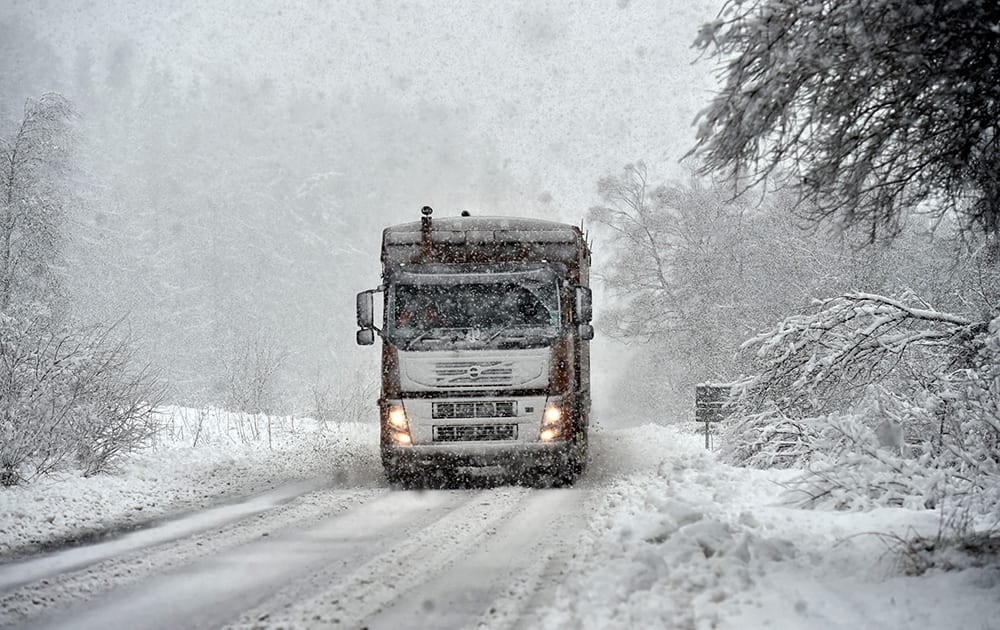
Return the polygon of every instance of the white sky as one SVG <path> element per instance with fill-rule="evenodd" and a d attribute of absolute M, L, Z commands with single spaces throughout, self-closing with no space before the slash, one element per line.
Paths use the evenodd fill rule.
<path fill-rule="evenodd" d="M 204 2 L 189 0 L 149 3 L 126 0 L 14 0 L 5 21 L 28 20 L 41 39 L 70 54 L 82 44 L 100 52 L 128 38 L 142 59 L 155 61 L 180 76 L 207 76 L 225 72 L 249 78 L 269 78 L 279 90 L 319 90 L 351 103 L 351 95 L 374 95 L 403 108 L 426 101 L 447 108 L 468 121 L 467 138 L 495 147 L 500 168 L 530 199 L 548 191 L 564 219 L 575 222 L 595 200 L 594 189 L 597 178 L 637 159 L 646 159 L 654 173 L 682 177 L 685 169 L 676 163 L 693 142 L 693 119 L 710 97 L 713 72 L 709 61 L 693 65 L 698 54 L 691 47 L 698 25 L 716 16 L 720 0 L 553 2 L 325 2 L 317 0 L 289 3 Z M 503 204 L 495 193 L 492 199 L 467 200 L 474 205 Z"/>

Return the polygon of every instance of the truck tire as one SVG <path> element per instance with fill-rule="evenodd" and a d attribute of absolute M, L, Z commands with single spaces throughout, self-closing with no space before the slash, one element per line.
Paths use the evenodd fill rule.
<path fill-rule="evenodd" d="M 554 487 L 569 487 L 575 484 L 579 476 L 579 472 L 577 470 L 577 466 L 575 462 L 568 462 L 567 465 L 559 470 L 554 480 Z"/>
<path fill-rule="evenodd" d="M 534 476 L 535 486 L 540 488 L 555 487 L 568 487 L 573 485 L 584 470 L 586 463 L 586 440 L 578 435 L 567 446 L 564 457 L 562 457 L 555 463 L 536 471 Z"/>
<path fill-rule="evenodd" d="M 588 461 L 589 439 L 586 432 L 581 432 L 577 434 L 575 443 L 576 445 L 576 453 L 574 457 L 574 461 L 575 471 L 577 476 L 581 475 L 586 469 Z"/>
<path fill-rule="evenodd" d="M 414 489 L 419 485 L 420 478 L 411 471 L 387 463 L 384 467 L 387 481 L 393 487 L 407 490 Z"/>

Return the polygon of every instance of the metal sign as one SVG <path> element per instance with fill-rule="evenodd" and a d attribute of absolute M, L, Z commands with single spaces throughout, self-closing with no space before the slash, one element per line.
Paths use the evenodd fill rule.
<path fill-rule="evenodd" d="M 730 385 L 702 384 L 696 386 L 695 419 L 699 422 L 720 422 L 726 417 L 723 407 L 728 398 L 730 391 Z"/>
<path fill-rule="evenodd" d="M 730 394 L 731 385 L 715 384 L 701 384 L 696 386 L 695 399 L 695 417 L 696 421 L 705 423 L 705 448 L 709 449 L 711 445 L 711 424 L 719 422 L 725 419 L 726 413 L 724 406 Z"/>

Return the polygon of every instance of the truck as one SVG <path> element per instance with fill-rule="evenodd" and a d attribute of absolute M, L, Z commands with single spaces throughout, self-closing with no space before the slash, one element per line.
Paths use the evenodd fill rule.
<path fill-rule="evenodd" d="M 381 459 L 389 483 L 406 487 L 426 484 L 429 479 L 496 474 L 554 485 L 572 485 L 586 467 L 591 409 L 590 342 L 594 335 L 589 279 L 591 251 L 580 227 L 546 220 L 468 215 L 436 219 L 426 205 L 419 221 L 384 228 L 381 247 L 382 281 L 379 287 L 357 294 L 357 344 L 371 345 L 381 337 L 381 393 L 378 401 Z M 380 322 L 375 321 L 377 293 L 381 295 Z"/>

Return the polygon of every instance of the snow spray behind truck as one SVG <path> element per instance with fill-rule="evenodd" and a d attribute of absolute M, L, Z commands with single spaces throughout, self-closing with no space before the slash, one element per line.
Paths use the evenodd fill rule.
<path fill-rule="evenodd" d="M 389 482 L 409 485 L 432 474 L 458 473 L 461 468 L 500 467 L 509 474 L 547 477 L 559 483 L 572 483 L 585 467 L 591 402 L 589 341 L 593 338 L 591 295 L 589 284 L 590 251 L 579 227 L 534 219 L 464 216 L 431 220 L 432 209 L 424 206 L 421 220 L 384 229 L 382 241 L 382 285 L 357 295 L 358 345 L 373 345 L 376 333 L 382 338 L 382 384 L 379 405 L 382 460 Z M 374 293 L 382 293 L 382 326 L 374 323 Z"/>

